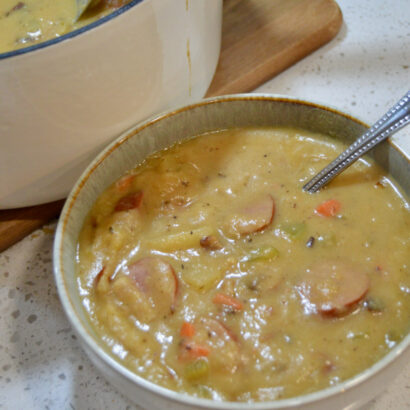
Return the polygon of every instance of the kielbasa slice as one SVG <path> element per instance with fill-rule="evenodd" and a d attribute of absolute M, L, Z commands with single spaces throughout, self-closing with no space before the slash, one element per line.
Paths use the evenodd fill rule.
<path fill-rule="evenodd" d="M 370 280 L 367 274 L 362 270 L 346 262 L 338 261 L 322 261 L 307 269 L 302 282 L 298 288 L 305 308 L 309 313 L 314 312 L 325 314 L 339 315 L 347 312 L 351 307 L 364 298 L 370 286 Z"/>
<path fill-rule="evenodd" d="M 235 236 L 242 236 L 261 231 L 271 224 L 273 220 L 275 211 L 275 202 L 271 195 L 265 194 L 254 199 L 243 207 L 231 217 L 228 226 L 228 233 L 232 234 Z"/>
<path fill-rule="evenodd" d="M 120 198 L 115 206 L 114 211 L 117 212 L 140 208 L 141 205 L 143 197 L 143 192 L 141 191 L 137 191 Z"/>
<path fill-rule="evenodd" d="M 146 257 L 128 266 L 128 275 L 122 275 L 115 279 L 113 283 L 113 289 L 115 294 L 124 307 L 140 321 L 146 323 L 156 318 L 165 316 L 173 312 L 178 288 L 178 281 L 174 270 L 170 264 L 158 257 Z"/>

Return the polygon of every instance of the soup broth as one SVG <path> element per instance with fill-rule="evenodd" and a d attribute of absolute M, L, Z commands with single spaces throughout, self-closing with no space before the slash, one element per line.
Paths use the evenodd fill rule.
<path fill-rule="evenodd" d="M 409 206 L 392 179 L 370 160 L 360 160 L 318 193 L 309 195 L 301 189 L 304 183 L 346 147 L 341 143 L 323 136 L 296 129 L 251 128 L 227 130 L 203 135 L 152 155 L 106 190 L 98 199 L 86 220 L 79 239 L 77 266 L 79 290 L 91 322 L 108 350 L 135 373 L 158 385 L 195 396 L 219 400 L 250 402 L 272 400 L 305 394 L 340 383 L 374 364 L 408 334 L 410 325 Z"/>
<path fill-rule="evenodd" d="M 108 14 L 117 8 L 130 2 L 132 0 L 101 0 L 99 4 L 89 10 L 76 22 L 77 13 L 76 0 L 2 0 L 0 3 L 0 53 L 11 51 L 26 47 L 52 39 L 63 35 L 69 32 L 82 27 Z"/>

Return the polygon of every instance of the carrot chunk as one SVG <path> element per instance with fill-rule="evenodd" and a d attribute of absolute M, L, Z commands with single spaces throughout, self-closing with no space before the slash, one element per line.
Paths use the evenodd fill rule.
<path fill-rule="evenodd" d="M 210 352 L 210 349 L 206 346 L 198 344 L 193 343 L 189 342 L 191 343 L 182 343 L 181 348 L 180 355 L 179 353 L 178 359 L 181 361 L 191 361 L 197 359 L 201 357 L 205 357 L 209 356 Z"/>
<path fill-rule="evenodd" d="M 207 375 L 209 372 L 209 367 L 210 367 L 208 362 L 207 359 L 201 358 L 187 365 L 186 365 L 184 373 L 187 380 L 196 380 Z"/>
<path fill-rule="evenodd" d="M 193 345 L 191 351 L 191 355 L 195 356 L 196 357 L 204 357 L 209 355 L 210 351 L 206 346 L 197 345 Z"/>
<path fill-rule="evenodd" d="M 194 336 L 195 332 L 195 328 L 193 324 L 189 322 L 184 322 L 181 327 L 180 334 L 181 337 L 190 338 Z"/>
<path fill-rule="evenodd" d="M 334 216 L 339 212 L 341 208 L 341 202 L 335 199 L 331 199 L 326 201 L 325 201 L 320 204 L 316 207 L 315 212 L 320 215 L 326 217 L 330 217 Z"/>
<path fill-rule="evenodd" d="M 235 309 L 236 310 L 240 310 L 243 308 L 243 304 L 237 299 L 228 295 L 222 293 L 218 293 L 214 296 L 213 301 L 213 303 L 218 305 L 222 305 L 229 306 Z"/>

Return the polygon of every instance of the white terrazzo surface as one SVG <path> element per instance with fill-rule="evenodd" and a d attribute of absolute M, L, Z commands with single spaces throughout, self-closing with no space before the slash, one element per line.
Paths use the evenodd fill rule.
<path fill-rule="evenodd" d="M 60 306 L 52 276 L 52 245 L 55 222 L 34 233 L 0 255 L 0 409 L 132 409 L 136 407 L 114 390 L 98 373 L 81 350 Z M 339 0 L 344 17 L 344 26 L 336 39 L 262 86 L 256 91 L 291 95 L 333 105 L 337 108 L 354 113 L 369 123 L 376 120 L 410 88 L 410 0 Z M 366 406 L 366 410 L 410 409 L 410 362 L 382 395 Z M 401 131 L 395 140 L 410 153 L 410 128 Z"/>

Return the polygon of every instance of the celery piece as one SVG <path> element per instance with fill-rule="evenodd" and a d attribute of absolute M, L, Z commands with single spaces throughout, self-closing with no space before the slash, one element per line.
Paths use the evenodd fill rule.
<path fill-rule="evenodd" d="M 196 380 L 202 377 L 207 375 L 209 371 L 209 364 L 207 360 L 203 358 L 199 359 L 186 365 L 185 370 L 185 378 L 188 380 Z"/>
<path fill-rule="evenodd" d="M 269 246 L 263 246 L 265 247 L 261 247 L 251 250 L 244 260 L 245 262 L 266 261 L 275 259 L 279 256 L 279 252 L 275 247 Z"/>
<path fill-rule="evenodd" d="M 293 223 L 283 224 L 280 226 L 280 230 L 285 234 L 285 236 L 292 240 L 297 240 L 302 238 L 306 230 L 306 224 L 303 222 L 299 223 Z"/>
<path fill-rule="evenodd" d="M 393 342 L 397 342 L 401 340 L 403 336 L 397 331 L 395 330 L 390 330 L 386 335 L 386 339 Z"/>
<path fill-rule="evenodd" d="M 329 247 L 333 248 L 336 246 L 337 246 L 338 241 L 335 234 L 331 233 L 332 234 L 325 234 L 318 236 L 317 241 L 317 243 L 326 248 Z"/>
<path fill-rule="evenodd" d="M 392 331 L 387 332 L 384 337 L 386 345 L 390 348 L 392 348 L 404 337 L 400 333 L 395 330 L 390 330 Z"/>
<path fill-rule="evenodd" d="M 355 333 L 350 333 L 348 336 L 349 338 L 354 340 L 367 339 L 369 338 L 369 334 L 365 332 L 357 332 Z"/>
<path fill-rule="evenodd" d="M 367 309 L 372 312 L 380 312 L 384 311 L 385 307 L 383 302 L 381 299 L 372 297 L 368 297 L 365 301 L 364 304 Z"/>

